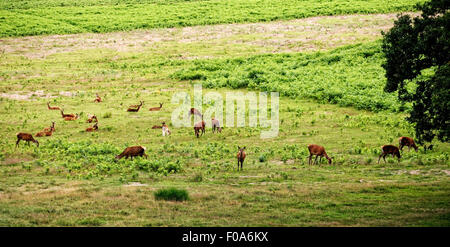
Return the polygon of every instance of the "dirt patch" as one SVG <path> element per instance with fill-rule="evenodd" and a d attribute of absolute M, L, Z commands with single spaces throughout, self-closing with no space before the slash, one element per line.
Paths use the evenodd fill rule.
<path fill-rule="evenodd" d="M 237 45 L 242 45 L 242 53 L 252 52 L 246 46 L 253 47 L 261 52 L 291 52 L 308 51 L 328 49 L 348 44 L 373 40 L 381 37 L 381 31 L 387 30 L 392 27 L 397 14 L 349 15 L 341 16 L 324 16 L 293 20 L 243 24 L 229 24 L 144 30 L 98 34 L 89 33 L 85 34 L 38 36 L 15 38 L 7 38 L 0 41 L 0 49 L 6 54 L 22 55 L 31 58 L 44 58 L 52 54 L 73 52 L 82 50 L 97 49 L 110 49 L 118 52 L 131 51 L 141 52 L 145 49 L 155 49 L 155 47 L 176 45 L 178 43 L 188 44 L 199 43 L 214 47 L 221 47 L 222 51 Z M 183 59 L 211 58 L 215 56 L 200 54 L 192 54 L 191 50 L 180 53 L 174 50 Z M 414 15 L 418 13 L 408 13 Z"/>
<path fill-rule="evenodd" d="M 2 160 L 1 164 L 6 165 L 16 164 L 22 162 L 28 162 L 34 159 L 27 157 L 16 158 L 18 157 L 9 157 L 7 158 L 3 161 Z"/>
<path fill-rule="evenodd" d="M 124 187 L 135 187 L 148 186 L 148 184 L 144 184 L 137 182 L 134 182 L 124 185 Z"/>
<path fill-rule="evenodd" d="M 14 100 L 31 100 L 32 97 L 47 98 L 54 98 L 57 96 L 53 96 L 49 93 L 44 93 L 43 89 L 38 91 L 30 92 L 26 93 L 22 92 L 0 93 L 0 97 L 2 97 Z"/>

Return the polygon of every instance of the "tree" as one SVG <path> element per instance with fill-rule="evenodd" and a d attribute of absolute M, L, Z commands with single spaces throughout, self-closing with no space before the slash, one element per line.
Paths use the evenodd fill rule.
<path fill-rule="evenodd" d="M 382 49 L 386 59 L 382 66 L 385 70 L 387 80 L 384 90 L 388 92 L 398 91 L 399 100 L 403 102 L 412 102 L 412 107 L 408 119 L 414 126 L 419 145 L 430 142 L 436 137 L 441 141 L 448 142 L 450 131 L 449 111 L 450 107 L 450 36 L 450 0 L 432 0 L 421 5 L 417 5 L 418 9 L 422 11 L 421 15 L 414 18 L 408 15 L 399 15 L 392 28 L 387 33 L 383 33 Z"/>

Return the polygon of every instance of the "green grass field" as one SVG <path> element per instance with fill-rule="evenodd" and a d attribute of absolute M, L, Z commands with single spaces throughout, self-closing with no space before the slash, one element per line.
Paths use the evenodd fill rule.
<path fill-rule="evenodd" d="M 380 31 L 391 27 L 394 15 L 358 15 L 312 18 L 271 22 L 267 19 L 250 19 L 245 6 L 229 13 L 242 18 L 235 22 L 266 21 L 262 23 L 185 27 L 99 34 L 86 33 L 57 36 L 11 37 L 0 40 L 0 226 L 450 226 L 450 144 L 435 141 L 433 151 L 403 149 L 401 161 L 389 157 L 377 164 L 382 144 L 397 144 L 400 136 L 414 136 L 414 129 L 404 120 L 408 106 L 400 106 L 394 94 L 383 93 L 384 82 L 380 49 Z M 171 113 L 179 106 L 170 102 L 175 92 L 186 92 L 192 95 L 195 83 L 203 83 L 203 93 L 246 92 L 264 90 L 280 92 L 280 129 L 277 138 L 260 139 L 261 127 L 224 128 L 223 132 L 214 134 L 207 128 L 206 135 L 196 139 L 193 128 L 175 128 L 171 122 Z M 0 7 L 20 20 L 18 13 L 38 11 L 49 13 L 57 8 L 87 11 L 98 8 L 139 8 L 134 1 L 63 1 L 56 1 L 2 1 Z M 16 132 L 36 133 L 54 122 L 56 130 L 51 137 L 39 137 L 40 146 L 21 144 L 15 148 Z M 389 10 L 361 10 L 371 8 L 375 1 L 353 1 L 357 13 L 408 10 L 410 1 L 392 1 L 381 6 Z M 330 5 L 341 1 L 322 1 L 330 13 L 325 13 L 317 6 L 287 14 L 275 19 L 288 19 L 315 15 L 348 13 Z M 307 146 L 311 143 L 324 145 L 333 162 L 309 165 Z M 114 159 L 126 146 L 143 145 L 149 158 Z M 224 5 L 224 1 L 170 1 L 172 5 L 159 1 L 148 1 L 143 4 L 174 9 L 179 5 L 193 6 L 205 2 Z M 64 108 L 65 113 L 80 113 L 80 120 L 64 122 L 59 111 L 47 110 L 47 103 Z M 246 146 L 247 154 L 243 171 L 236 171 L 238 146 Z M 92 134 L 83 131 L 92 124 L 86 122 L 88 114 L 97 114 L 100 129 Z M 164 120 L 172 130 L 170 137 L 163 137 L 160 129 L 150 129 Z M 137 104 L 144 100 L 143 108 L 137 113 L 126 112 L 128 105 Z M 160 102 L 165 102 L 160 112 L 150 112 L 148 108 L 158 106 Z M 61 16 L 71 19 L 77 16 L 61 11 Z M 104 102 L 94 103 L 96 93 L 100 94 Z M 58 33 L 46 26 L 43 33 Z M 275 12 L 260 4 L 261 8 L 276 16 Z M 225 17 L 216 23 L 229 23 Z M 211 106 L 204 102 L 203 110 Z"/>

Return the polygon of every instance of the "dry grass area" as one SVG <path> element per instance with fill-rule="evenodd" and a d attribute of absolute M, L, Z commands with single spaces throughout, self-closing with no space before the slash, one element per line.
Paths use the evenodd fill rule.
<path fill-rule="evenodd" d="M 168 44 L 201 44 L 206 47 L 211 46 L 226 50 L 229 46 L 240 45 L 253 48 L 244 50 L 250 52 L 254 51 L 263 52 L 295 52 L 331 49 L 339 46 L 361 42 L 370 41 L 380 38 L 381 32 L 390 29 L 397 14 L 374 14 L 366 15 L 322 16 L 295 20 L 242 24 L 230 24 L 144 30 L 98 34 L 89 33 L 83 34 L 38 36 L 15 38 L 6 38 L 0 41 L 0 49 L 1 53 L 22 55 L 29 58 L 44 58 L 52 54 L 72 52 L 91 49 L 109 49 L 119 52 L 137 52 Z M 209 56 L 183 56 L 184 59 L 204 58 Z"/>

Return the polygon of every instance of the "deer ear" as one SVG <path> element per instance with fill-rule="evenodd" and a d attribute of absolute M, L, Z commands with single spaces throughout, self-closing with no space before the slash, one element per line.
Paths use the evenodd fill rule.
<path fill-rule="evenodd" d="M 244 149 L 246 149 L 245 145 L 243 148 Z"/>
<path fill-rule="evenodd" d="M 240 150 L 240 146 L 238 146 L 238 150 Z"/>

